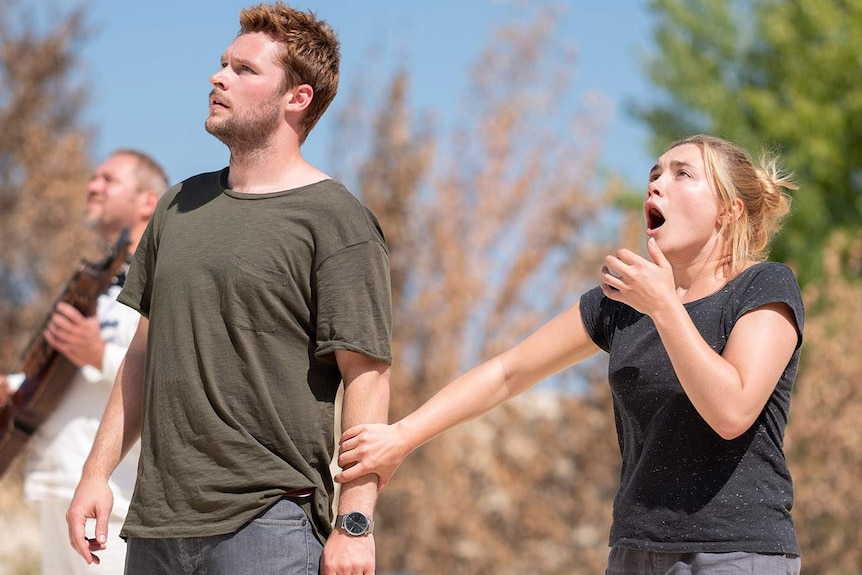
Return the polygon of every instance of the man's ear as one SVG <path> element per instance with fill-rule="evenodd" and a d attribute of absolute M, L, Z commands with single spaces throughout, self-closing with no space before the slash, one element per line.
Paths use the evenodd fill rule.
<path fill-rule="evenodd" d="M 313 88 L 307 84 L 302 84 L 288 91 L 289 98 L 287 104 L 290 110 L 295 112 L 305 110 L 310 104 L 313 98 Z"/>
<path fill-rule="evenodd" d="M 154 189 L 144 189 L 139 194 L 139 206 L 143 216 L 148 220 L 154 213 L 160 196 Z"/>

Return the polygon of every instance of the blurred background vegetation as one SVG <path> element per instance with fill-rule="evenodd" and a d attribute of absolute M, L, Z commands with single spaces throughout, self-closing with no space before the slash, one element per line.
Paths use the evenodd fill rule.
<path fill-rule="evenodd" d="M 474 65 L 458 128 L 447 130 L 409 102 L 410 71 L 395 70 L 384 89 L 373 94 L 357 80 L 343 88 L 352 103 L 339 116 L 342 148 L 334 150 L 331 171 L 378 214 L 390 242 L 395 319 L 392 419 L 401 418 L 465 368 L 513 344 L 595 285 L 600 257 L 622 245 L 642 250 L 640 199 L 644 182 L 628 182 L 600 168 L 603 120 L 601 101 L 589 100 L 574 109 L 561 100 L 578 64 L 555 27 L 554 4 L 541 3 L 525 10 L 524 18 L 500 28 Z M 797 382 L 786 447 L 796 487 L 795 515 L 807 573 L 846 575 L 862 573 L 862 494 L 857 488 L 862 461 L 860 381 L 862 362 L 857 333 L 862 320 L 862 88 L 862 0 L 652 0 L 654 51 L 643 64 L 656 91 L 649 101 L 630 102 L 632 120 L 649 126 L 656 155 L 675 139 L 696 132 L 716 133 L 756 152 L 763 146 L 779 149 L 801 182 L 785 230 L 774 245 L 773 258 L 791 264 L 802 283 L 807 312 L 802 366 Z M 450 432 L 411 455 L 381 498 L 378 508 L 378 571 L 381 575 L 601 573 L 604 568 L 612 498 L 616 488 L 619 460 L 603 357 L 553 379 L 486 416 Z M 0 372 L 11 371 L 57 290 L 92 243 L 80 224 L 86 179 L 97 159 L 89 156 L 92 133 L 80 118 L 89 98 L 73 69 L 88 37 L 86 8 L 57 16 L 50 26 L 34 26 L 22 0 L 0 0 L 0 307 Z M 62 542 L 39 542 L 35 517 L 22 501 L 20 464 L 0 482 L 0 574 L 21 575 L 37 572 L 39 545 Z"/>

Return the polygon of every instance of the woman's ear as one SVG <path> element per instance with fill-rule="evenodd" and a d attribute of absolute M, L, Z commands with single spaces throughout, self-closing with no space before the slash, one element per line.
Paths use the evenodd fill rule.
<path fill-rule="evenodd" d="M 730 206 L 719 215 L 719 220 L 722 226 L 738 221 L 742 214 L 744 209 L 744 203 L 742 199 L 736 198 L 731 202 Z"/>
<path fill-rule="evenodd" d="M 735 198 L 730 206 L 730 210 L 729 214 L 730 220 L 734 222 L 739 220 L 743 213 L 744 209 L 744 201 L 740 198 Z"/>

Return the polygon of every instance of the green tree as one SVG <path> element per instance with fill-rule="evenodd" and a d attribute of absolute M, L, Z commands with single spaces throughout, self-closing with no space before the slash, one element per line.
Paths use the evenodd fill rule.
<path fill-rule="evenodd" d="M 838 229 L 858 234 L 862 223 L 862 75 L 855 73 L 862 63 L 862 0 L 652 0 L 650 5 L 655 18 L 655 52 L 647 61 L 648 74 L 663 96 L 656 102 L 635 104 L 635 114 L 653 130 L 652 149 L 657 152 L 677 138 L 698 132 L 709 132 L 734 140 L 753 152 L 764 146 L 778 149 L 799 179 L 800 189 L 795 195 L 792 213 L 783 232 L 774 245 L 773 257 L 796 264 L 802 283 L 823 276 L 822 249 L 830 235 Z"/>
<path fill-rule="evenodd" d="M 862 288 L 860 281 L 862 234 L 862 78 L 856 73 L 862 61 L 862 0 L 652 0 L 651 7 L 655 16 L 655 51 L 647 62 L 650 78 L 663 92 L 656 103 L 639 104 L 634 113 L 651 127 L 656 152 L 674 139 L 696 132 L 711 132 L 731 139 L 754 151 L 760 144 L 777 147 L 800 180 L 791 217 L 774 245 L 773 257 L 794 263 L 804 287 L 807 316 L 803 354 L 787 438 L 787 454 L 794 477 L 796 503 L 794 507 L 805 572 L 840 575 L 860 572 L 862 557 L 853 544 L 860 537 L 858 475 L 862 452 L 862 434 L 858 430 L 860 357 L 856 350 Z"/>

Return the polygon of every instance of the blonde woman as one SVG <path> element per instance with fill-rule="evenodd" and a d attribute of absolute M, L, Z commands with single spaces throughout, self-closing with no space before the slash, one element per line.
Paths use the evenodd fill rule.
<path fill-rule="evenodd" d="M 788 266 L 765 261 L 769 242 L 790 208 L 786 189 L 796 189 L 791 179 L 780 171 L 776 159 L 767 157 L 756 166 L 745 151 L 730 142 L 712 136 L 698 135 L 674 143 L 651 170 L 643 204 L 648 257 L 623 249 L 606 257 L 599 285 L 515 347 L 458 377 L 412 414 L 391 425 L 361 425 L 345 431 L 338 462 L 346 469 L 336 480 L 347 481 L 375 472 L 382 489 L 407 454 L 447 429 L 482 414 L 554 374 L 603 350 L 609 354 L 609 376 L 622 461 L 620 485 L 615 498 L 607 574 L 757 573 L 761 575 L 800 573 L 800 552 L 791 515 L 792 485 L 782 446 L 801 348 L 804 312 L 797 281 Z"/>

